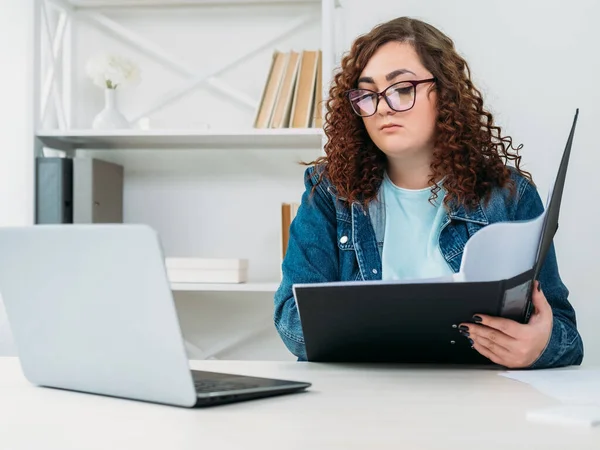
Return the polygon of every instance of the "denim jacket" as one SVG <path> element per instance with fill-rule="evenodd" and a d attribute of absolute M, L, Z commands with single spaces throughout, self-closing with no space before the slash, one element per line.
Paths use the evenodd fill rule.
<path fill-rule="evenodd" d="M 321 183 L 317 184 L 319 168 L 309 167 L 305 174 L 305 189 L 300 207 L 290 229 L 288 246 L 282 266 L 283 278 L 274 298 L 274 321 L 276 329 L 287 348 L 302 361 L 307 359 L 300 320 L 292 292 L 292 285 L 296 283 L 309 283 L 364 280 L 380 280 L 382 271 L 381 254 L 384 239 L 385 219 L 384 209 L 373 202 L 365 209 L 358 201 L 350 205 L 344 199 L 337 196 L 334 186 L 324 176 Z M 442 254 L 454 272 L 459 272 L 464 247 L 468 239 L 482 227 L 495 222 L 533 219 L 543 212 L 544 206 L 536 189 L 529 181 L 513 170 L 512 178 L 515 183 L 515 196 L 507 189 L 495 188 L 487 202 L 481 201 L 478 208 L 450 207 L 440 233 L 439 244 Z M 553 244 L 547 255 L 539 275 L 540 285 L 553 311 L 553 323 L 551 337 L 544 351 L 530 368 L 544 368 L 580 364 L 583 358 L 583 342 L 577 330 L 575 312 L 568 300 L 569 291 L 561 280 Z"/>

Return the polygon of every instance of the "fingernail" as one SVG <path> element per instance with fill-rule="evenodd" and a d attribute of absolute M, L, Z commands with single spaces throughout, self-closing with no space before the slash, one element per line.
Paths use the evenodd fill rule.
<path fill-rule="evenodd" d="M 472 349 L 474 345 L 474 341 L 473 340 L 469 338 L 468 340 L 471 346 Z"/>
<path fill-rule="evenodd" d="M 460 330 L 465 331 L 469 331 L 469 330 L 468 326 L 464 325 L 460 325 L 459 328 L 459 332 Z"/>
<path fill-rule="evenodd" d="M 473 316 L 473 321 L 476 323 L 480 323 L 482 322 L 482 318 L 480 316 L 476 315 Z"/>
<path fill-rule="evenodd" d="M 538 282 L 537 290 L 540 292 L 541 292 L 541 284 L 542 283 Z"/>
<path fill-rule="evenodd" d="M 467 337 L 471 336 L 469 335 L 471 334 L 467 331 L 463 330 L 459 330 L 459 332 L 462 336 Z"/>

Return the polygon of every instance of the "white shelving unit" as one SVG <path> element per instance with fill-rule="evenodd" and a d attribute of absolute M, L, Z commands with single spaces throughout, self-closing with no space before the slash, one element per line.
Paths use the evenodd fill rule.
<path fill-rule="evenodd" d="M 300 200 L 303 187 L 301 160 L 308 161 L 323 153 L 324 135 L 322 129 L 253 129 L 252 125 L 273 50 L 322 49 L 323 99 L 327 97 L 332 71 L 338 61 L 336 28 L 341 10 L 340 0 L 36 0 L 37 44 L 35 70 L 35 156 L 46 156 L 48 149 L 66 152 L 69 157 L 96 157 L 125 165 L 125 221 L 147 223 L 158 231 L 167 256 L 240 257 L 249 259 L 249 282 L 238 284 L 200 283 L 171 283 L 172 289 L 179 299 L 188 348 L 196 359 L 229 352 L 269 331 L 272 335 L 270 343 L 256 345 L 261 358 L 279 357 L 265 354 L 265 346 L 273 345 L 274 354 L 289 356 L 272 329 L 272 297 L 280 283 L 280 203 Z M 121 109 L 132 123 L 132 129 L 108 131 L 89 129 L 93 117 L 103 105 L 102 92 L 85 77 L 85 59 L 103 48 L 122 50 L 128 56 L 138 55 L 142 63 L 142 87 L 120 93 Z M 251 359 L 252 350 L 244 350 L 242 355 Z M 230 300 L 232 306 L 218 306 Z"/>
<path fill-rule="evenodd" d="M 66 132 L 59 130 L 38 131 L 37 136 L 44 146 L 60 150 L 78 150 L 91 149 L 104 150 L 127 149 L 222 149 L 237 148 L 260 149 L 317 148 L 321 145 L 323 134 L 322 129 L 312 128 L 305 129 L 243 129 L 221 130 L 151 130 L 142 132 L 137 130 L 121 130 L 111 131 L 87 130 L 70 130 Z"/>
<path fill-rule="evenodd" d="M 321 3 L 321 0 L 60 0 L 64 3 L 67 3 L 72 6 L 80 8 L 99 8 L 116 7 L 121 8 L 126 7 L 163 6 L 170 6 L 175 7 L 188 6 L 233 5 L 262 4 L 316 3 L 317 4 Z"/>
<path fill-rule="evenodd" d="M 157 95 L 156 101 L 150 102 L 130 114 L 131 123 L 162 113 L 204 86 L 253 116 L 258 106 L 259 90 L 250 95 L 222 77 L 239 63 L 281 47 L 282 40 L 318 23 L 320 35 L 306 47 L 314 47 L 315 41 L 322 52 L 323 98 L 326 98 L 331 71 L 336 61 L 336 10 L 342 7 L 339 0 L 38 0 L 36 13 L 39 25 L 37 39 L 40 45 L 37 51 L 35 96 L 36 102 L 36 156 L 45 156 L 45 149 L 65 151 L 69 157 L 88 156 L 111 159 L 113 153 L 125 150 L 154 150 L 159 151 L 190 150 L 223 151 L 224 160 L 230 158 L 228 150 L 249 150 L 268 151 L 278 158 L 277 164 L 293 164 L 306 154 L 310 160 L 319 154 L 325 140 L 322 128 L 251 129 L 251 122 L 212 126 L 141 129 L 133 124 L 131 129 L 105 131 L 82 127 L 82 122 L 91 123 L 91 118 L 82 119 L 80 112 L 95 87 L 85 86 L 82 57 L 88 57 L 87 49 L 81 50 L 79 28 L 86 26 L 96 30 L 155 64 L 182 77 L 178 85 Z M 304 8 L 300 14 L 294 11 L 283 25 L 276 28 L 273 35 L 258 37 L 256 44 L 247 46 L 248 52 L 220 61 L 209 70 L 200 71 L 163 43 L 119 20 L 120 15 L 132 14 L 141 18 L 159 12 L 166 17 L 174 11 L 222 10 L 227 7 L 238 8 L 264 7 L 267 15 L 276 8 Z M 238 292 L 272 291 L 247 284 L 231 290 Z M 287 159 L 281 157 L 280 152 L 292 151 Z M 258 279 L 276 279 L 275 273 Z M 146 152 L 142 152 L 143 158 L 153 158 Z M 261 82 L 265 81 L 265 70 L 261 75 Z M 232 39 L 242 39 L 241 35 L 234 35 Z M 302 50 L 302 43 L 293 49 Z M 115 162 L 122 163 L 116 156 Z"/>
<path fill-rule="evenodd" d="M 41 41 L 36 56 L 36 114 L 36 135 L 59 137 L 61 131 L 66 141 L 73 133 L 77 138 L 97 138 L 92 134 L 88 134 L 73 124 L 75 115 L 74 105 L 78 100 L 74 92 L 72 66 L 74 59 L 74 25 L 81 23 L 87 23 L 127 46 L 132 47 L 165 68 L 186 78 L 181 86 L 171 90 L 143 111 L 133 114 L 132 124 L 177 102 L 202 85 L 207 85 L 224 97 L 238 101 L 241 105 L 254 111 L 258 108 L 258 91 L 252 96 L 219 79 L 220 75 L 237 64 L 267 49 L 276 49 L 282 39 L 314 23 L 316 18 L 320 23 L 320 47 L 322 51 L 323 98 L 326 98 L 328 81 L 333 68 L 337 63 L 339 39 L 334 32 L 340 17 L 335 11 L 341 8 L 340 0 L 37 0 L 36 18 L 40 26 L 36 40 Z M 140 15 L 161 9 L 167 11 L 186 9 L 264 6 L 270 8 L 299 6 L 317 7 L 320 18 L 308 13 L 290 20 L 269 39 L 258 40 L 257 45 L 249 47 L 247 53 L 215 66 L 212 70 L 200 72 L 179 56 L 175 56 L 148 37 L 133 31 L 113 18 L 114 13 L 133 11 Z M 280 137 L 307 136 L 305 130 L 292 129 Z M 160 136 L 170 136 L 170 130 L 155 133 Z M 76 142 L 82 146 L 88 143 L 84 139 L 80 139 Z M 54 117 L 50 118 L 52 103 L 54 107 Z M 243 41 L 243 36 L 232 36 Z M 228 132 L 217 130 L 217 135 Z M 208 137 L 211 132 L 201 133 Z M 52 20 L 52 13 L 55 13 L 56 19 Z"/>
<path fill-rule="evenodd" d="M 276 282 L 266 282 L 262 283 L 258 282 L 252 282 L 250 283 L 229 284 L 209 283 L 171 283 L 172 290 L 177 291 L 200 292 L 253 292 L 274 293 L 277 289 L 280 283 Z"/>

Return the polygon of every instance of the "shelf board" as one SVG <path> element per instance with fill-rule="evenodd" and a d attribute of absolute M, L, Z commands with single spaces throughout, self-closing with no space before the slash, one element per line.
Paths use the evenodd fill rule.
<path fill-rule="evenodd" d="M 86 8 L 119 7 L 134 7 L 157 6 L 169 7 L 194 6 L 214 6 L 233 5 L 292 4 L 318 4 L 322 0 L 61 0 L 62 2 L 79 9 Z"/>
<path fill-rule="evenodd" d="M 133 130 L 90 130 L 86 129 L 65 131 L 61 130 L 42 130 L 35 134 L 44 146 L 60 150 L 93 149 L 198 149 L 246 148 L 261 149 L 311 148 L 320 149 L 324 130 L 318 128 L 296 129 L 292 128 L 278 129 L 252 129 L 220 130 L 151 130 L 147 131 Z"/>
<path fill-rule="evenodd" d="M 250 282 L 246 283 L 171 283 L 171 287 L 173 291 L 185 291 L 226 292 L 264 292 L 273 293 L 279 288 L 279 282 Z"/>

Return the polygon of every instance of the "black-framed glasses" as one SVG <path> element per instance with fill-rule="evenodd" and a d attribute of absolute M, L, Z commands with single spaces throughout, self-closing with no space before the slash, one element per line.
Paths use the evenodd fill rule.
<path fill-rule="evenodd" d="M 428 78 L 430 79 L 419 80 L 403 81 L 395 83 L 380 92 L 367 89 L 350 89 L 346 93 L 354 112 L 361 117 L 368 117 L 374 115 L 377 110 L 380 98 L 383 96 L 391 109 L 397 112 L 401 112 L 409 110 L 414 106 L 416 97 L 416 86 L 423 83 L 435 82 L 437 78 Z"/>

